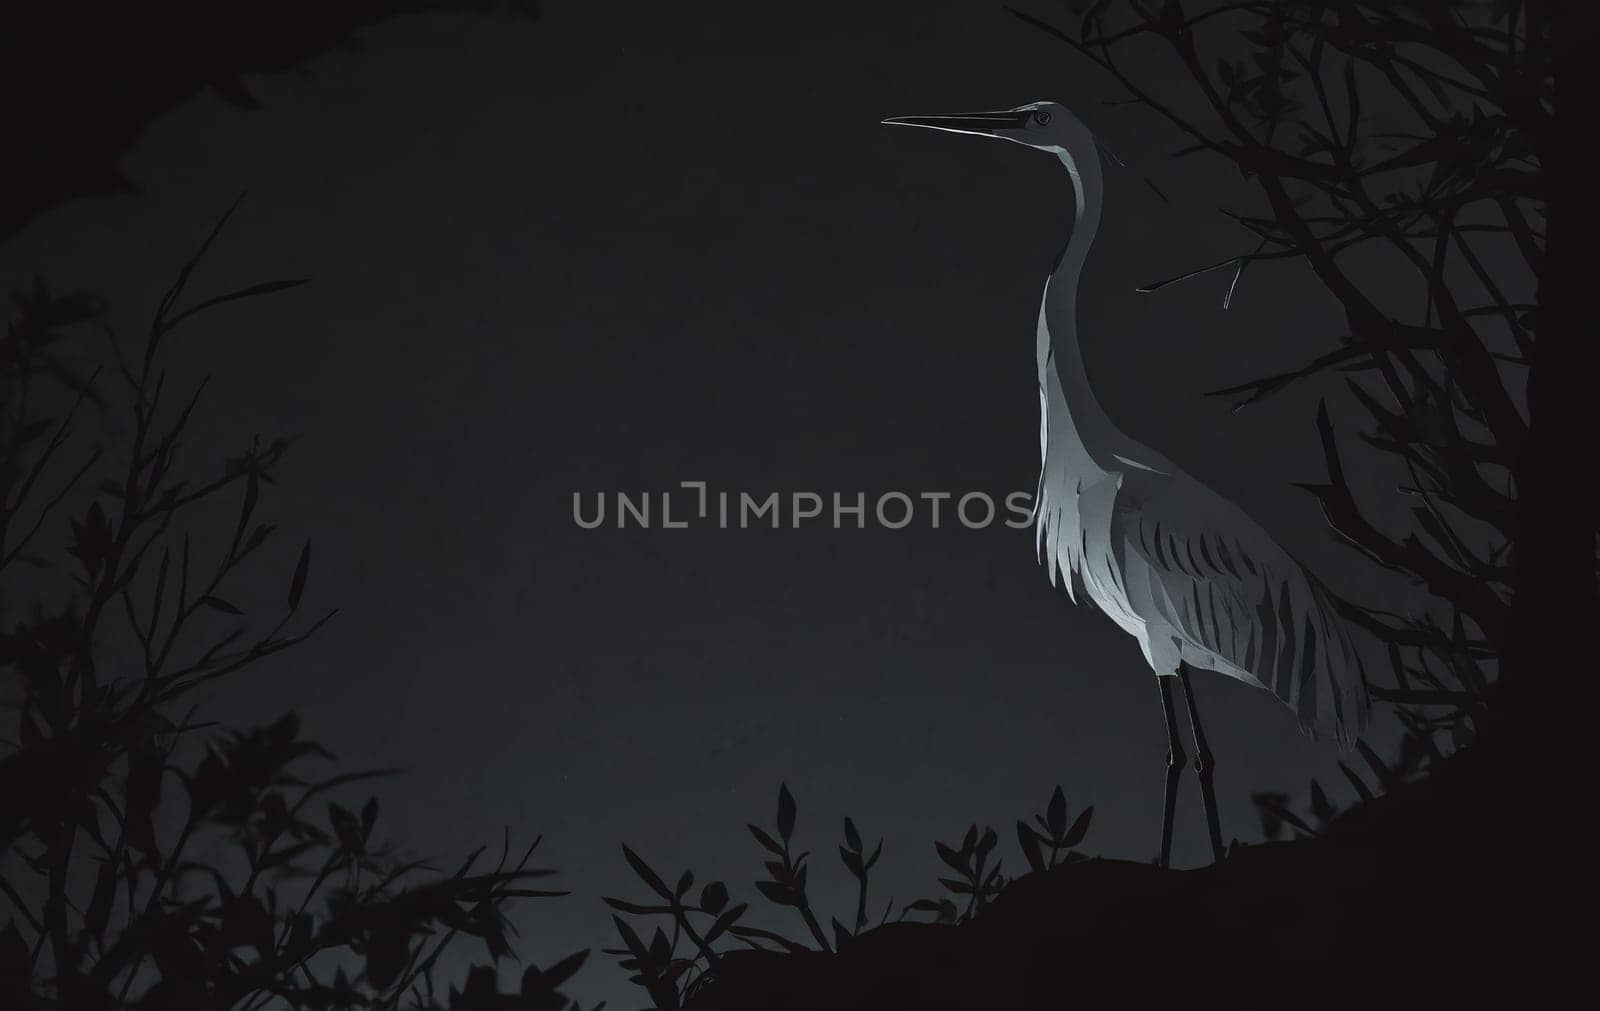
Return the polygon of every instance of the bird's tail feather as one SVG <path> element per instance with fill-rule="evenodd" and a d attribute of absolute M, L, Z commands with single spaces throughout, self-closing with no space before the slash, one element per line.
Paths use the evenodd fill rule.
<path fill-rule="evenodd" d="M 1323 587 L 1312 583 L 1318 607 L 1321 655 L 1312 664 L 1307 676 L 1290 680 L 1298 682 L 1296 697 L 1283 699 L 1296 710 L 1302 730 L 1314 739 L 1332 739 L 1342 750 L 1352 749 L 1371 721 L 1371 700 L 1364 664 L 1332 597 Z"/>

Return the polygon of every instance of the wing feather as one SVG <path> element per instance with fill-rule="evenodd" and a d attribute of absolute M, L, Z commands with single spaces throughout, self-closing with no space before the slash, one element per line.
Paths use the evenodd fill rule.
<path fill-rule="evenodd" d="M 1303 728 L 1314 735 L 1327 732 L 1343 743 L 1351 741 L 1369 721 L 1370 705 L 1359 656 L 1330 592 L 1241 510 L 1180 472 L 1155 482 L 1139 482 L 1119 498 L 1116 520 L 1123 549 L 1136 555 L 1149 570 L 1151 588 L 1145 603 L 1176 637 L 1185 661 L 1252 682 L 1270 691 L 1295 712 Z"/>

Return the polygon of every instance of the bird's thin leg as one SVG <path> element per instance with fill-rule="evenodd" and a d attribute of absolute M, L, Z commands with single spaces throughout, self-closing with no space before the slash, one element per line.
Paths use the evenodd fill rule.
<path fill-rule="evenodd" d="M 1160 690 L 1168 738 L 1168 750 L 1159 866 L 1166 869 L 1170 864 L 1170 859 L 1178 785 L 1186 758 L 1180 741 L 1172 696 L 1171 677 L 1157 676 L 1157 680 Z"/>
<path fill-rule="evenodd" d="M 1214 759 L 1206 743 L 1196 705 L 1187 664 L 1180 663 L 1178 672 L 1190 720 L 1196 751 L 1194 766 L 1200 786 L 1214 860 L 1220 863 L 1224 855 L 1213 781 Z"/>

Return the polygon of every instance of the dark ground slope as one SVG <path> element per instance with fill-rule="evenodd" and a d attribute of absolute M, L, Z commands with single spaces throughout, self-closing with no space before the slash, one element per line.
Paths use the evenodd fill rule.
<path fill-rule="evenodd" d="M 1545 930 L 1587 929 L 1588 910 L 1562 913 L 1560 892 L 1541 876 L 1538 847 L 1506 842 L 1529 833 L 1516 780 L 1489 742 L 1483 741 L 1444 764 L 1432 778 L 1354 809 L 1314 840 L 1240 848 L 1220 867 L 1166 873 L 1151 865 L 1099 859 L 1020 878 L 974 921 L 956 926 L 898 922 L 868 933 L 836 955 L 787 956 L 754 952 L 732 954 L 689 1001 L 690 1011 L 755 1011 L 954 1008 L 971 1009 L 1134 1006 L 1265 1007 L 1415 1007 L 1549 1006 L 1539 993 L 1555 993 L 1554 969 L 1539 959 Z"/>

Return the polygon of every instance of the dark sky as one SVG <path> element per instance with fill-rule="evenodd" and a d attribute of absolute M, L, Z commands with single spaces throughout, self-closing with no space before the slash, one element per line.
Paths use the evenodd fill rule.
<path fill-rule="evenodd" d="M 1143 297 L 1133 286 L 1249 247 L 1214 208 L 1242 189 L 1211 165 L 1162 160 L 1175 138 L 1148 114 L 1099 102 L 1116 91 L 1059 45 L 987 2 L 771 5 L 556 2 L 541 21 L 411 17 L 362 33 L 363 50 L 325 55 L 299 74 L 249 80 L 264 109 L 247 113 L 205 94 L 152 125 L 123 165 L 143 194 L 81 201 L 49 214 L 0 249 L 0 270 L 105 292 L 124 326 L 135 329 L 200 236 L 241 189 L 250 195 L 196 282 L 206 293 L 279 276 L 313 276 L 312 286 L 220 315 L 188 334 L 178 371 L 214 371 L 207 430 L 190 439 L 191 460 L 211 467 L 254 431 L 303 434 L 269 503 L 288 532 L 274 561 L 286 578 L 301 533 L 315 540 L 311 602 L 344 609 L 314 644 L 234 684 L 207 704 L 213 718 L 260 721 L 293 706 L 348 765 L 411 769 L 383 791 L 390 834 L 417 851 L 457 855 L 483 842 L 545 834 L 543 854 L 575 896 L 526 910 L 524 953 L 537 960 L 614 941 L 600 894 L 638 895 L 617 847 L 625 839 L 665 871 L 724 877 L 741 894 L 761 871 L 743 822 L 768 821 L 780 779 L 794 788 L 823 906 L 844 910 L 848 876 L 831 856 L 843 813 L 885 844 L 883 901 L 933 894 L 933 838 L 957 837 L 971 820 L 1009 830 L 1062 783 L 1074 807 L 1096 805 L 1089 850 L 1140 860 L 1155 855 L 1165 743 L 1154 680 L 1133 640 L 1049 586 L 1027 531 L 916 524 L 905 530 L 577 530 L 572 493 L 668 491 L 691 479 L 737 494 L 1032 490 L 1039 460 L 1032 332 L 1040 286 L 1065 238 L 1072 193 L 1053 159 L 1015 146 L 880 127 L 884 115 L 961 111 L 1052 98 L 1074 106 L 1131 165 L 1112 174 L 1102 239 L 1090 261 L 1083 325 L 1091 372 L 1112 418 L 1245 506 L 1338 589 L 1356 590 L 1367 577 L 1290 482 L 1322 477 L 1311 420 L 1316 386 L 1235 414 L 1202 392 L 1298 362 L 1329 340 L 1328 300 L 1292 268 L 1246 274 L 1234 309 L 1222 312 L 1223 273 Z M 1308 777 L 1338 778 L 1331 749 L 1301 739 L 1292 716 L 1266 695 L 1206 674 L 1197 687 L 1215 752 L 1225 834 L 1257 838 L 1251 790 L 1303 792 Z M 1202 863 L 1207 849 L 1191 780 L 1180 801 L 1179 860 Z M 605 960 L 575 990 L 590 1001 L 627 991 Z M 232 598 L 274 607 L 283 589 L 275 570 Z M 1142 182 L 1148 173 L 1175 199 L 1165 207 Z"/>

